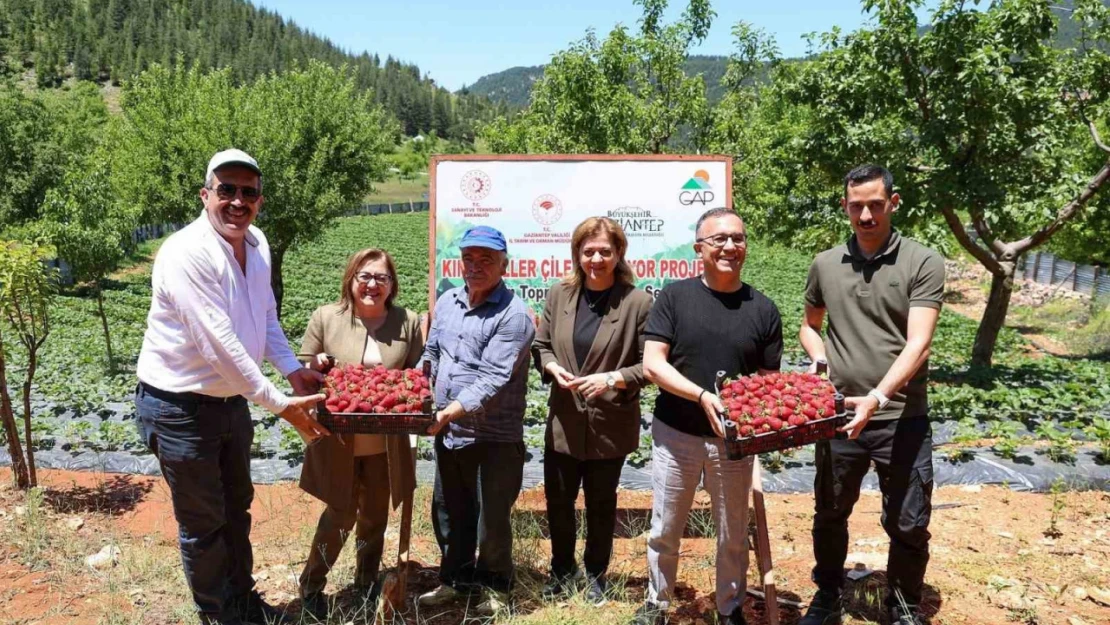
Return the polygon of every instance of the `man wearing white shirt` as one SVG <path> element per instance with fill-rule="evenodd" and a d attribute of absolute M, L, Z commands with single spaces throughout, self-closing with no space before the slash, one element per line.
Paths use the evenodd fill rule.
<path fill-rule="evenodd" d="M 251 225 L 262 205 L 261 172 L 256 161 L 244 152 L 232 149 L 215 154 L 208 164 L 205 185 L 200 191 L 205 213 L 166 240 L 159 251 L 152 270 L 152 302 L 137 368 L 139 383 L 136 394 L 139 434 L 157 456 L 171 493 L 184 571 L 203 625 L 281 622 L 283 614 L 265 603 L 254 589 L 249 508 L 254 495 L 249 466 L 253 430 L 247 402 L 251 400 L 286 419 L 310 442 L 328 433 L 315 421 L 313 408 L 323 395 L 312 395 L 322 376 L 300 365 L 291 349 L 276 316 L 276 302 L 270 285 L 271 267 L 270 252 L 263 233 Z M 259 366 L 265 357 L 288 379 L 297 397 L 287 397 L 262 374 Z"/>

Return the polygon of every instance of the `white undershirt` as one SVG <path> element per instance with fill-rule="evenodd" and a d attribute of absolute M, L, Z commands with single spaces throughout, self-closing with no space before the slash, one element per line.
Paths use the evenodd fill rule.
<path fill-rule="evenodd" d="M 381 352 L 373 333 L 384 324 L 385 316 L 373 319 L 361 319 L 368 332 L 362 360 L 362 364 L 366 367 L 371 367 L 382 364 Z M 385 438 L 380 435 L 366 434 L 354 434 L 353 439 L 353 455 L 357 457 L 375 455 L 386 452 Z"/>

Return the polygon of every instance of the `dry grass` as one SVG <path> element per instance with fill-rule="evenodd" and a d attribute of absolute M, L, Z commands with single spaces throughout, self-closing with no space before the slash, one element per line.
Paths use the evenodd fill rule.
<path fill-rule="evenodd" d="M 67 474 L 65 480 L 53 479 L 44 490 L 23 493 L 7 488 L 0 497 L 0 623 L 143 625 L 195 623 L 179 559 L 164 483 L 146 478 L 83 474 L 79 483 Z M 975 494 L 947 488 L 939 490 L 934 500 L 960 504 L 934 512 L 933 559 L 927 581 L 933 624 L 1028 622 L 1065 625 L 1071 615 L 1095 624 L 1106 612 L 1072 594 L 1075 587 L 1110 587 L 1110 497 L 1102 493 L 1059 493 L 1056 524 L 1062 536 L 1049 540 L 1042 535 L 1052 516 L 1052 497 L 988 488 Z M 552 603 L 541 598 L 549 553 L 540 491 L 524 492 L 514 515 L 514 557 L 518 573 L 510 610 L 491 618 L 478 618 L 472 610 L 476 599 L 433 610 L 409 609 L 391 618 L 375 613 L 351 588 L 354 569 L 351 546 L 346 549 L 328 578 L 333 610 L 327 623 L 397 623 L 443 625 L 465 622 L 547 625 L 613 625 L 625 623 L 642 600 L 645 589 L 648 494 L 621 492 L 622 512 L 611 569 L 608 603 L 600 609 L 585 602 L 581 584 L 568 598 Z M 259 589 L 269 601 L 299 615 L 296 578 L 305 561 L 319 506 L 291 485 L 258 486 L 254 514 L 255 571 Z M 780 596 L 805 603 L 810 595 L 809 495 L 769 496 L 770 525 Z M 675 622 L 694 625 L 714 624 L 713 586 L 715 541 L 704 502 L 698 501 L 684 540 Z M 429 519 L 430 489 L 422 486 L 416 493 L 409 599 L 435 586 L 438 553 Z M 882 608 L 885 581 L 881 570 L 849 587 L 849 623 L 886 623 Z M 878 497 L 866 494 L 855 510 L 850 551 L 886 554 L 877 520 Z M 118 564 L 100 572 L 85 567 L 84 558 L 109 544 L 120 548 Z M 1014 582 L 1029 605 L 1004 607 L 993 603 L 996 593 L 1011 591 Z M 396 559 L 396 518 L 390 528 L 383 571 Z M 745 607 L 751 623 L 765 623 L 762 602 L 749 600 Z M 800 615 L 794 609 L 781 610 L 782 624 L 792 625 Z M 84 519 L 85 526 L 76 531 L 65 524 L 76 515 Z"/>

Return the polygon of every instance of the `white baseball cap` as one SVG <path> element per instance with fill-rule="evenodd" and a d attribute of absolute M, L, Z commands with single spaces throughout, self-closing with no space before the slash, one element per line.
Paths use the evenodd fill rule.
<path fill-rule="evenodd" d="M 233 164 L 244 166 L 254 171 L 260 176 L 263 175 L 256 160 L 244 151 L 234 148 L 218 152 L 212 156 L 208 164 L 205 179 L 206 180 L 210 179 L 215 171 L 225 166 Z"/>

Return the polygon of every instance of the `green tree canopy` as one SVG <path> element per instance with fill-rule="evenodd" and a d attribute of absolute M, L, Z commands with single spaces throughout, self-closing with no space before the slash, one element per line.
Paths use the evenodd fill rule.
<path fill-rule="evenodd" d="M 706 123 L 708 112 L 705 84 L 700 75 L 688 76 L 685 70 L 690 48 L 705 39 L 714 15 L 707 0 L 691 0 L 680 20 L 666 26 L 661 21 L 667 0 L 635 0 L 644 9 L 638 34 L 619 25 L 602 42 L 592 33 L 554 57 L 533 89 L 530 107 L 513 120 L 500 119 L 488 125 L 482 134 L 496 153 L 661 153 L 683 130 L 692 134 L 695 144 Z"/>
<path fill-rule="evenodd" d="M 857 163 L 878 162 L 893 170 L 904 201 L 897 224 L 927 234 L 945 226 L 963 247 L 993 274 L 991 295 L 973 348 L 972 363 L 989 366 L 998 332 L 1006 316 L 1017 257 L 1047 242 L 1068 224 L 1081 222 L 1110 209 L 1106 193 L 1098 194 L 1110 176 L 1110 149 L 1099 139 L 1097 122 L 1110 119 L 1110 56 L 1110 9 L 1097 0 L 1076 0 L 1072 19 L 1080 27 L 1074 47 L 1057 47 L 1052 40 L 1059 21 L 1049 0 L 999 0 L 987 3 L 946 0 L 936 7 L 929 29 L 919 29 L 915 13 L 921 0 L 866 0 L 863 7 L 875 15 L 875 25 L 845 36 L 836 31 L 820 36 L 820 53 L 777 86 L 782 97 L 803 109 L 796 163 L 826 189 L 839 189 L 842 175 Z M 974 237 L 965 229 L 965 219 L 973 225 Z"/>
<path fill-rule="evenodd" d="M 282 262 L 289 248 L 315 239 L 345 210 L 360 203 L 375 182 L 384 178 L 387 165 L 383 155 L 390 151 L 399 130 L 367 92 L 359 91 L 350 71 L 312 62 L 304 68 L 266 76 L 246 86 L 235 87 L 227 70 L 206 73 L 193 69 L 153 67 L 125 85 L 122 101 L 123 119 L 114 172 L 123 201 L 144 208 L 144 222 L 192 220 L 200 213 L 198 193 L 208 159 L 217 151 L 235 146 L 255 156 L 263 172 L 264 205 L 256 224 L 262 228 L 270 242 L 273 259 L 273 286 L 280 305 L 283 295 Z"/>
<path fill-rule="evenodd" d="M 25 489 L 37 486 L 31 423 L 31 393 L 38 361 L 38 352 L 50 334 L 50 306 L 57 287 L 56 274 L 42 262 L 53 255 L 48 247 L 16 241 L 0 240 L 0 420 L 12 460 L 12 468 L 18 487 Z M 12 398 L 8 386 L 7 359 L 8 347 L 5 341 L 10 341 L 13 336 L 26 352 L 27 359 L 21 391 L 25 440 L 21 445 L 16 424 Z"/>
<path fill-rule="evenodd" d="M 108 368 L 112 370 L 115 366 L 109 324 L 104 309 L 102 292 L 104 279 L 115 270 L 133 248 L 131 236 L 137 226 L 139 211 L 135 205 L 122 201 L 112 187 L 109 151 L 105 145 L 81 167 L 68 172 L 60 186 L 48 192 L 42 211 L 43 220 L 36 224 L 36 228 L 52 242 L 60 257 L 68 263 L 74 280 L 78 282 L 90 282 L 96 297 L 105 341 Z"/>

